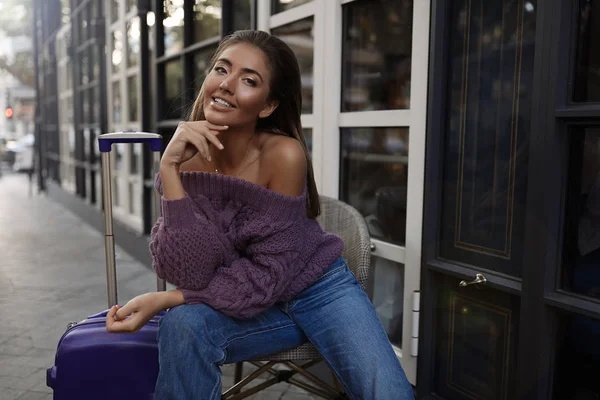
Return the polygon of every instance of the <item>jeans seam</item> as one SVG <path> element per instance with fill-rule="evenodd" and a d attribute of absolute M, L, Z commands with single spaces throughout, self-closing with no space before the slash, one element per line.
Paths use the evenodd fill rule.
<path fill-rule="evenodd" d="M 235 336 L 229 339 L 227 339 L 225 344 L 223 348 L 225 350 L 233 341 L 241 339 L 260 333 L 264 333 L 290 327 L 296 325 L 293 323 L 289 324 L 288 324 L 281 326 L 271 328 L 262 330 L 257 330 L 252 332 L 237 336 Z"/>

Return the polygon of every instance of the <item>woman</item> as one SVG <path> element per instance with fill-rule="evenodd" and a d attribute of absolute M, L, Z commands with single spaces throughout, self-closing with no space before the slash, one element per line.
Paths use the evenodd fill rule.
<path fill-rule="evenodd" d="M 112 332 L 135 332 L 160 310 L 170 309 L 161 320 L 158 337 L 160 370 L 155 395 L 157 399 L 219 399 L 221 395 L 221 365 L 290 349 L 310 340 L 315 345 L 336 374 L 349 396 L 354 399 L 413 399 L 412 389 L 368 298 L 341 257 L 343 243 L 339 237 L 324 232 L 314 218 L 319 214 L 319 201 L 307 148 L 300 124 L 301 84 L 298 63 L 291 49 L 280 40 L 261 31 L 240 31 L 223 39 L 210 62 L 211 67 L 192 110 L 190 121 L 180 123 L 163 156 L 157 180 L 157 189 L 162 195 L 163 215 L 153 228 L 150 249 L 156 274 L 175 285 L 177 290 L 144 294 L 133 299 L 121 308 L 114 306 L 107 315 L 107 329 Z"/>

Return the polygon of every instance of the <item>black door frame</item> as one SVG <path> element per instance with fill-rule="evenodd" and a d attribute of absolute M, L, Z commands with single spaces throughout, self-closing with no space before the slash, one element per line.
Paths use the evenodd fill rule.
<path fill-rule="evenodd" d="M 600 122 L 600 105 L 573 105 L 566 102 L 570 88 L 575 33 L 577 25 L 577 6 L 572 0 L 546 0 L 537 2 L 537 10 L 532 119 L 529 148 L 527 207 L 522 279 L 517 281 L 495 277 L 494 281 L 521 298 L 521 302 L 517 359 L 516 386 L 517 399 L 550 399 L 552 390 L 559 309 L 600 318 L 600 302 L 557 290 L 557 277 L 562 265 L 562 236 L 568 160 L 568 124 L 589 121 L 596 116 L 595 123 Z M 443 0 L 432 0 L 430 57 L 427 134 L 422 272 L 422 293 L 419 362 L 417 381 L 418 398 L 439 398 L 434 394 L 435 342 L 435 309 L 437 301 L 433 277 L 434 272 L 442 267 L 444 272 L 458 277 L 473 276 L 471 268 L 447 263 L 436 259 L 440 232 L 440 200 L 441 196 L 443 148 L 447 110 L 447 82 L 451 2 Z"/>

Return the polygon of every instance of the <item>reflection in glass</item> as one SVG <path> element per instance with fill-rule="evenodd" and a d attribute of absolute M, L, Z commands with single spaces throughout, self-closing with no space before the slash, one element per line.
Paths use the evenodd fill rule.
<path fill-rule="evenodd" d="M 118 81 L 112 84 L 112 94 L 113 116 L 113 123 L 117 124 L 121 122 L 121 118 L 122 106 L 121 100 L 120 85 Z"/>
<path fill-rule="evenodd" d="M 314 19 L 310 17 L 271 30 L 271 33 L 287 43 L 294 52 L 298 60 L 301 75 L 302 85 L 302 114 L 310 114 L 313 110 L 313 68 L 314 46 L 314 38 L 313 33 Z"/>
<path fill-rule="evenodd" d="M 222 15 L 221 0 L 195 0 L 193 8 L 194 22 L 194 41 L 197 42 L 214 37 L 219 35 L 220 31 L 220 22 Z"/>
<path fill-rule="evenodd" d="M 405 238 L 408 161 L 408 141 L 409 135 L 408 128 L 394 128 L 343 128 L 341 132 L 341 163 L 340 198 L 358 210 L 364 216 L 372 237 L 381 239 L 398 244 L 405 244 Z"/>
<path fill-rule="evenodd" d="M 195 93 L 194 94 L 194 99 L 198 94 L 208 71 L 210 58 L 216 48 L 217 47 L 208 47 L 194 54 L 193 59 L 193 81 Z"/>
<path fill-rule="evenodd" d="M 112 54 L 111 58 L 112 64 L 112 69 L 113 73 L 120 71 L 123 59 L 124 47 L 123 39 L 123 35 L 121 30 L 116 30 L 112 32 Z"/>
<path fill-rule="evenodd" d="M 140 143 L 128 146 L 129 154 L 129 173 L 132 175 L 139 173 L 139 163 L 141 162 L 142 146 Z"/>
<path fill-rule="evenodd" d="M 127 60 L 127 66 L 130 67 L 137 65 L 140 54 L 140 18 L 136 16 L 127 21 L 127 43 L 128 47 Z"/>
<path fill-rule="evenodd" d="M 442 166 L 443 180 L 440 256 L 446 259 L 472 265 L 484 265 L 488 269 L 516 277 L 521 277 L 523 259 L 528 168 L 528 141 L 531 127 L 536 7 L 526 7 L 522 1 L 480 2 L 463 0 L 453 3 L 449 36 L 449 66 L 447 78 L 448 98 L 447 115 L 443 117 L 445 123 L 444 154 Z"/>
<path fill-rule="evenodd" d="M 584 0 L 579 0 L 579 28 L 577 34 L 577 48 L 575 64 L 575 71 L 573 100 L 576 102 L 600 102 L 600 3 L 596 1 Z"/>
<path fill-rule="evenodd" d="M 137 75 L 133 75 L 135 76 L 128 77 L 127 81 L 128 103 L 129 121 L 133 122 L 138 120 L 138 98 L 137 79 Z"/>
<path fill-rule="evenodd" d="M 113 0 L 110 5 L 111 17 L 111 22 L 114 22 L 118 20 L 119 16 L 119 6 L 120 0 Z"/>
<path fill-rule="evenodd" d="M 490 288 L 474 287 L 459 288 L 458 279 L 450 276 L 438 276 L 435 280 L 438 302 L 433 308 L 436 312 L 435 359 L 435 366 L 433 370 L 436 394 L 445 399 L 465 399 L 508 400 L 516 399 L 515 392 L 515 375 L 517 339 L 519 316 L 519 298 Z"/>
<path fill-rule="evenodd" d="M 355 111 L 405 109 L 410 108 L 411 49 L 412 43 L 412 0 L 371 0 L 369 1 L 357 1 L 343 6 L 345 27 L 343 35 L 342 104 L 342 111 Z"/>
<path fill-rule="evenodd" d="M 600 299 L 600 128 L 595 127 L 584 129 L 571 135 L 571 145 L 567 205 L 565 223 L 565 233 L 563 287 L 570 291 Z"/>
<path fill-rule="evenodd" d="M 91 99 L 90 97 L 92 88 L 88 90 L 84 90 L 80 92 L 81 94 L 81 99 L 80 99 L 82 103 L 81 112 L 82 120 L 85 124 L 91 122 L 90 119 L 90 108 L 91 110 L 90 103 Z"/>
<path fill-rule="evenodd" d="M 178 52 L 184 47 L 183 40 L 184 10 L 183 5 L 185 0 L 165 0 L 163 7 L 164 46 L 165 54 L 166 55 Z"/>
<path fill-rule="evenodd" d="M 312 128 L 303 128 L 303 134 L 304 134 L 308 150 L 311 152 L 312 152 L 312 132 L 313 134 Z"/>
<path fill-rule="evenodd" d="M 385 259 L 378 257 L 371 257 L 371 263 L 369 281 L 368 285 L 370 298 L 376 310 L 378 316 L 390 339 L 391 343 L 399 347 L 402 347 L 402 329 L 404 286 L 404 265 Z"/>
<path fill-rule="evenodd" d="M 97 45 L 93 45 L 89 47 L 89 48 L 91 72 L 90 73 L 90 81 L 94 81 L 98 78 L 100 73 L 99 52 L 99 46 Z"/>
<path fill-rule="evenodd" d="M 557 335 L 558 343 L 557 351 L 558 355 L 554 383 L 554 399 L 567 400 L 600 399 L 600 382 L 598 375 L 600 368 L 600 321 L 579 315 L 564 315 Z"/>
<path fill-rule="evenodd" d="M 182 115 L 182 99 L 181 95 L 183 86 L 182 80 L 183 74 L 182 66 L 180 60 L 176 59 L 177 60 L 170 61 L 164 64 L 165 76 L 162 84 L 166 85 L 165 90 L 166 97 L 162 107 L 165 111 L 164 119 L 180 119 Z"/>
<path fill-rule="evenodd" d="M 271 15 L 285 11 L 298 6 L 304 4 L 311 2 L 313 0 L 271 0 Z"/>
<path fill-rule="evenodd" d="M 78 38 L 80 43 L 82 43 L 86 41 L 88 34 L 88 29 L 87 31 L 88 23 L 88 22 L 84 13 L 83 12 L 79 14 L 79 33 L 80 37 Z"/>
<path fill-rule="evenodd" d="M 84 85 L 88 83 L 89 81 L 89 60 L 87 54 L 87 50 L 91 47 L 87 47 L 89 48 L 83 51 L 79 61 L 80 61 L 80 84 Z"/>
<path fill-rule="evenodd" d="M 251 29 L 253 24 L 252 23 L 252 3 L 254 3 L 254 0 L 234 0 L 233 5 L 234 6 L 232 14 L 233 20 L 233 29 L 234 31 L 238 30 Z"/>
<path fill-rule="evenodd" d="M 126 6 L 127 5 L 126 11 L 128 12 L 134 8 L 135 6 L 136 8 L 136 0 L 127 0 Z"/>

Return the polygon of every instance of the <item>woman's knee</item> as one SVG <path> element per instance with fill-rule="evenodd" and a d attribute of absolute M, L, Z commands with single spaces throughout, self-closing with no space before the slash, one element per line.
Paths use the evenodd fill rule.
<path fill-rule="evenodd" d="M 190 343 L 199 340 L 206 340 L 210 335 L 208 331 L 211 307 L 203 305 L 180 305 L 169 310 L 161 319 L 159 325 L 158 336 L 159 346 L 162 347 L 168 346 L 171 352 L 178 347 L 182 347 L 184 351 L 189 351 Z"/>

